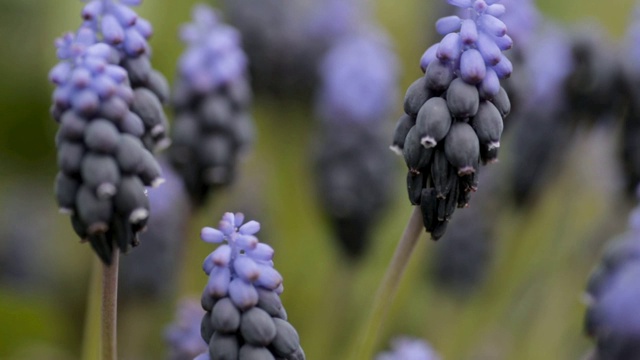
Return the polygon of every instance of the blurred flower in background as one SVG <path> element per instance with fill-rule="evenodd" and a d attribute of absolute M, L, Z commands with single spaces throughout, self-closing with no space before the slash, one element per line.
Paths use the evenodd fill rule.
<path fill-rule="evenodd" d="M 392 112 L 397 93 L 398 73 L 398 60 L 385 35 L 371 24 L 366 30 L 353 32 L 336 39 L 320 64 L 319 71 L 321 82 L 316 96 L 315 113 L 320 122 L 314 150 L 317 196 L 330 222 L 341 249 L 349 260 L 357 260 L 364 256 L 370 242 L 371 233 L 390 200 L 392 182 L 388 175 L 392 168 L 392 157 L 384 141 L 389 131 L 384 122 Z"/>
<path fill-rule="evenodd" d="M 184 25 L 181 30 L 181 37 L 187 46 L 178 63 L 178 77 L 175 87 L 173 105 L 176 116 L 174 126 L 173 145 L 169 151 L 170 158 L 177 171 L 183 179 L 194 206 L 203 206 L 210 191 L 228 185 L 234 180 L 238 161 L 241 154 L 247 151 L 253 140 L 253 123 L 248 112 L 252 96 L 247 77 L 247 60 L 241 45 L 240 34 L 233 28 L 221 22 L 215 12 L 206 5 L 197 5 L 193 10 L 193 23 Z"/>
<path fill-rule="evenodd" d="M 383 352 L 376 356 L 375 360 L 441 360 L 440 356 L 424 341 L 420 339 L 405 337 L 398 337 L 391 341 L 392 351 Z"/>
<path fill-rule="evenodd" d="M 208 350 L 208 344 L 202 339 L 201 332 L 201 322 L 204 315 L 204 311 L 199 302 L 195 299 L 183 299 L 178 305 L 175 321 L 165 328 L 165 340 L 169 348 L 169 354 L 166 359 L 173 360 L 192 360 L 200 354 Z"/>
<path fill-rule="evenodd" d="M 636 208 L 632 213 L 630 219 L 630 231 L 613 240 L 607 245 L 600 263 L 592 273 L 587 286 L 585 297 L 587 308 L 585 323 L 585 332 L 596 341 L 596 359 L 613 360 L 634 359 L 640 357 L 640 290 L 638 280 L 640 276 L 640 208 Z"/>

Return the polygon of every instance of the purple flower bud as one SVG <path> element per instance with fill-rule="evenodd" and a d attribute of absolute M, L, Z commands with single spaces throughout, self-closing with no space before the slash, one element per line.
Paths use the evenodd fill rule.
<path fill-rule="evenodd" d="M 254 306 L 258 303 L 258 294 L 254 286 L 250 283 L 240 278 L 236 278 L 231 281 L 229 288 L 229 295 L 234 304 L 239 308 L 245 310 L 250 308 Z"/>
<path fill-rule="evenodd" d="M 449 16 L 439 19 L 436 23 L 436 29 L 439 34 L 444 35 L 454 32 L 460 31 L 462 23 L 462 20 L 458 16 L 452 15 L 454 16 Z"/>
<path fill-rule="evenodd" d="M 273 259 L 274 251 L 269 245 L 262 243 L 258 243 L 254 249 L 248 251 L 251 257 L 257 260 L 264 261 L 270 261 Z"/>
<path fill-rule="evenodd" d="M 239 228 L 238 232 L 243 235 L 253 235 L 259 231 L 260 229 L 260 225 L 257 221 L 252 220 L 239 227 Z"/>
<path fill-rule="evenodd" d="M 226 296 L 229 290 L 230 283 L 231 277 L 231 270 L 227 267 L 214 267 L 211 271 L 209 275 L 209 279 L 205 288 L 205 291 L 212 296 L 216 298 L 220 298 Z"/>
<path fill-rule="evenodd" d="M 435 58 L 436 60 L 436 54 L 439 44 L 435 44 L 431 46 L 423 53 L 423 54 L 420 60 L 420 66 L 424 74 L 425 71 L 426 73 L 426 70 L 430 62 L 431 63 Z"/>
<path fill-rule="evenodd" d="M 476 24 L 473 20 L 469 19 L 462 20 L 462 26 L 460 30 L 460 35 L 462 42 L 466 45 L 472 45 L 477 41 L 479 36 Z"/>
<path fill-rule="evenodd" d="M 485 14 L 481 14 L 478 18 L 477 22 L 479 27 L 484 31 L 494 36 L 499 37 L 506 35 L 507 29 L 506 25 L 502 21 L 495 17 L 491 15 Z"/>
<path fill-rule="evenodd" d="M 500 62 L 497 64 L 493 66 L 493 69 L 496 73 L 500 79 L 504 79 L 510 77 L 511 74 L 513 70 L 513 66 L 511 62 L 506 56 L 502 55 Z"/>
<path fill-rule="evenodd" d="M 457 60 L 460 56 L 461 48 L 461 44 L 460 35 L 457 33 L 449 33 L 442 39 L 437 49 L 436 54 L 437 58 L 443 61 L 453 61 Z"/>
<path fill-rule="evenodd" d="M 206 227 L 202 229 L 201 234 L 201 239 L 205 241 L 205 242 L 216 243 L 220 243 L 224 240 L 225 234 L 223 234 L 220 230 L 209 227 Z"/>
<path fill-rule="evenodd" d="M 501 50 L 494 40 L 488 35 L 484 33 L 480 33 L 478 38 L 477 45 L 477 49 L 481 54 L 484 60 L 488 65 L 493 66 L 497 64 L 501 60 L 502 56 Z"/>
<path fill-rule="evenodd" d="M 484 60 L 481 54 L 478 50 L 474 49 L 469 49 L 463 53 L 460 59 L 460 75 L 463 80 L 468 83 L 472 84 L 476 84 L 482 81 L 486 74 L 486 68 Z"/>
<path fill-rule="evenodd" d="M 259 278 L 260 274 L 260 270 L 257 264 L 252 259 L 247 256 L 237 258 L 234 262 L 234 269 L 236 274 L 242 279 L 247 282 L 251 283 L 255 281 Z"/>
<path fill-rule="evenodd" d="M 124 30 L 120 24 L 113 15 L 109 14 L 103 16 L 101 26 L 102 24 L 102 31 L 105 41 L 113 45 L 117 45 L 123 42 L 125 37 Z"/>
<path fill-rule="evenodd" d="M 231 260 L 232 248 L 228 245 L 225 244 L 220 246 L 214 251 L 210 254 L 210 259 L 215 266 L 220 267 L 224 267 L 228 266 Z"/>

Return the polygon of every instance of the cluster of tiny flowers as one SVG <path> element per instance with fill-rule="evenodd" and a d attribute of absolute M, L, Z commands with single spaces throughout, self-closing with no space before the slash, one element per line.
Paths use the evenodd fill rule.
<path fill-rule="evenodd" d="M 331 222 L 338 241 L 347 256 L 357 258 L 363 255 L 369 241 L 371 230 L 390 199 L 390 180 L 387 175 L 392 166 L 392 159 L 384 144 L 384 125 L 382 121 L 391 111 L 397 87 L 397 60 L 393 52 L 383 39 L 370 34 L 354 34 L 338 41 L 322 61 L 320 69 L 321 88 L 316 103 L 316 114 L 322 121 L 316 152 L 316 168 L 318 192 L 324 210 Z"/>
<path fill-rule="evenodd" d="M 392 351 L 384 352 L 376 356 L 375 360 L 441 360 L 440 356 L 423 340 L 405 337 L 402 337 L 392 340 Z"/>
<path fill-rule="evenodd" d="M 136 6 L 141 4 L 143 0 L 92 0 L 87 3 L 81 12 L 84 22 L 81 28 L 90 29 L 97 34 L 101 34 L 101 41 L 112 46 L 117 49 L 120 55 L 120 65 L 127 70 L 130 84 L 134 91 L 134 101 L 131 108 L 142 120 L 144 124 L 144 133 L 142 140 L 145 146 L 151 150 L 158 150 L 166 148 L 170 143 L 167 137 L 168 123 L 161 104 L 168 99 L 169 93 L 168 83 L 162 74 L 152 68 L 150 61 L 151 50 L 147 40 L 152 36 L 153 30 L 150 23 L 136 14 L 129 6 Z"/>
<path fill-rule="evenodd" d="M 411 85 L 407 91 L 404 103 L 405 115 L 398 120 L 391 149 L 403 155 L 408 168 L 407 185 L 410 200 L 413 205 L 420 205 L 426 229 L 435 240 L 442 236 L 456 207 L 467 207 L 471 193 L 477 189 L 477 177 L 480 164 L 496 161 L 503 127 L 503 118 L 507 116 L 511 107 L 508 95 L 500 85 L 500 80 L 511 76 L 512 64 L 501 52 L 512 47 L 512 41 L 506 33 L 506 26 L 499 18 L 505 11 L 505 7 L 494 0 L 449 0 L 450 4 L 462 8 L 469 17 L 448 16 L 437 21 L 436 28 L 444 37 L 439 43 L 432 46 L 422 55 L 421 68 L 426 74 Z"/>
<path fill-rule="evenodd" d="M 202 338 L 200 332 L 200 325 L 204 312 L 197 300 L 187 299 L 179 303 L 175 321 L 166 328 L 164 334 L 165 341 L 169 348 L 168 360 L 192 360 L 200 354 L 207 351 L 208 345 Z"/>
<path fill-rule="evenodd" d="M 210 189 L 228 184 L 233 180 L 239 155 L 249 146 L 253 138 L 253 123 L 248 113 L 248 108 L 251 102 L 251 92 L 246 72 L 247 62 L 246 57 L 241 48 L 239 33 L 231 27 L 221 23 L 212 9 L 204 5 L 198 5 L 193 10 L 194 22 L 184 26 L 181 32 L 183 40 L 188 47 L 180 59 L 173 103 L 176 115 L 173 134 L 173 145 L 170 150 L 170 159 L 184 180 L 187 188 L 195 204 L 203 203 Z"/>
<path fill-rule="evenodd" d="M 87 239 L 105 263 L 110 263 L 113 246 L 118 246 L 123 252 L 137 243 L 137 233 L 144 228 L 149 214 L 149 205 L 144 186 L 154 186 L 161 182 L 159 165 L 140 140 L 144 128 L 143 121 L 132 109 L 136 98 L 129 84 L 126 70 L 117 65 L 119 57 L 114 48 L 104 43 L 95 43 L 95 33 L 87 28 L 81 28 L 76 35 L 68 34 L 57 41 L 58 55 L 62 61 L 50 71 L 50 79 L 56 86 L 53 97 L 55 114 L 60 125 L 56 138 L 59 172 L 56 179 L 55 191 L 61 211 L 71 214 L 73 228 L 82 239 Z"/>
<path fill-rule="evenodd" d="M 605 250 L 601 262 L 591 275 L 587 287 L 585 296 L 588 307 L 585 322 L 585 332 L 596 341 L 597 359 L 618 360 L 633 359 L 640 358 L 640 292 L 640 287 L 637 282 L 640 277 L 640 206 L 633 211 L 630 220 L 630 230 L 625 234 L 613 240 Z"/>
<path fill-rule="evenodd" d="M 260 230 L 260 224 L 254 220 L 244 223 L 244 215 L 240 213 L 225 213 L 217 229 L 208 227 L 202 229 L 201 237 L 204 241 L 221 245 L 206 258 L 203 264 L 203 268 L 209 279 L 202 296 L 202 306 L 206 311 L 201 324 L 201 336 L 209 345 L 209 351 L 199 356 L 197 360 L 238 359 L 266 359 L 300 360 L 305 358 L 297 332 L 287 320 L 287 316 L 279 295 L 283 292 L 282 277 L 273 267 L 274 250 L 269 246 L 259 242 L 255 235 Z"/>

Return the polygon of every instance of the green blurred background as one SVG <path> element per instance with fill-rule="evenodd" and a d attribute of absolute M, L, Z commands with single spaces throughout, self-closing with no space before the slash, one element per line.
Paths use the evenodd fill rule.
<path fill-rule="evenodd" d="M 613 147 L 610 137 L 590 131 L 579 132 L 561 173 L 531 208 L 516 211 L 505 205 L 494 214 L 500 230 L 495 242 L 496 251 L 485 284 L 474 294 L 464 299 L 450 297 L 436 288 L 426 277 L 427 254 L 439 245 L 424 236 L 415 253 L 378 345 L 382 350 L 395 335 L 405 334 L 425 338 L 447 359 L 577 359 L 591 346 L 581 331 L 584 308 L 579 298 L 604 241 L 625 228 L 628 206 L 621 202 L 615 180 L 603 176 Z M 371 305 L 375 291 L 411 210 L 404 194 L 404 169 L 399 159 L 395 174 L 396 200 L 375 232 L 375 242 L 363 264 L 345 264 L 317 207 L 309 156 L 309 141 L 314 127 L 310 107 L 298 102 L 274 101 L 257 96 L 253 112 L 258 128 L 257 144 L 241 170 L 241 181 L 224 193 L 218 194 L 191 221 L 188 235 L 180 240 L 186 248 L 184 268 L 179 270 L 179 293 L 161 301 L 146 301 L 122 306 L 119 322 L 121 359 L 162 359 L 166 349 L 162 339 L 163 327 L 173 319 L 176 300 L 192 295 L 198 296 L 207 279 L 201 270 L 201 260 L 213 249 L 199 241 L 199 228 L 215 224 L 223 212 L 243 208 L 263 224 L 261 240 L 274 245 L 276 267 L 284 276 L 285 290 L 282 297 L 292 323 L 299 331 L 308 359 L 341 359 L 357 337 L 354 333 Z M 47 79 L 48 70 L 56 63 L 53 40 L 62 33 L 79 27 L 82 3 L 72 0 L 0 0 L 0 34 L 3 55 L 0 59 L 0 235 L 0 359 L 76 359 L 81 353 L 88 285 L 94 256 L 87 245 L 79 245 L 66 216 L 58 215 L 52 191 L 56 168 L 54 138 L 56 124 L 48 114 L 52 86 Z M 378 0 L 377 17 L 391 35 L 403 65 L 401 89 L 405 89 L 420 73 L 416 65 L 432 29 L 430 8 L 436 0 Z M 194 1 L 147 0 L 138 11 L 155 25 L 153 65 L 171 80 L 182 48 L 175 30 L 188 19 Z M 546 0 L 537 2 L 544 13 L 564 23 L 589 18 L 602 22 L 615 39 L 622 37 L 635 1 Z M 18 245 L 9 240 L 20 238 Z"/>

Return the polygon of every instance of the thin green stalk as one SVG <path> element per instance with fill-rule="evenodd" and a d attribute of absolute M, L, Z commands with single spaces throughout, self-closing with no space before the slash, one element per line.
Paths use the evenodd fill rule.
<path fill-rule="evenodd" d="M 119 251 L 116 247 L 113 252 L 112 261 L 110 265 L 103 264 L 102 299 L 102 360 L 117 360 L 117 297 L 118 279 L 119 257 Z"/>
<path fill-rule="evenodd" d="M 91 273 L 90 283 L 88 288 L 87 305 L 85 318 L 81 360 L 93 360 L 99 358 L 101 344 L 100 329 L 101 287 L 101 261 L 96 257 L 94 257 Z"/>
<path fill-rule="evenodd" d="M 378 336 L 385 320 L 389 309 L 397 292 L 400 282 L 409 262 L 412 253 L 417 243 L 423 228 L 421 209 L 415 206 L 395 251 L 394 255 L 376 294 L 371 312 L 368 318 L 364 323 L 359 334 L 363 334 L 351 359 L 358 360 L 371 359 Z"/>

